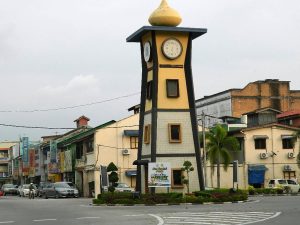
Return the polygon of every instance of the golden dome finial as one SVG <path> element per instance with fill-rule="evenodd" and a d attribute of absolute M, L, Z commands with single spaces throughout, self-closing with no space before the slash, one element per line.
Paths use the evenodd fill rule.
<path fill-rule="evenodd" d="M 181 22 L 182 20 L 180 14 L 175 10 L 168 6 L 167 0 L 162 0 L 161 4 L 160 5 L 150 16 L 148 20 L 151 25 L 156 26 L 178 26 Z"/>

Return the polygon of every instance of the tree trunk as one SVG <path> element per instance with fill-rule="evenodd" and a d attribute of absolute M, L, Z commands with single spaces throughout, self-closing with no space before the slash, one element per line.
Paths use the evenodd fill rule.
<path fill-rule="evenodd" d="M 217 165 L 217 187 L 219 190 L 220 186 L 220 153 L 218 154 Z"/>

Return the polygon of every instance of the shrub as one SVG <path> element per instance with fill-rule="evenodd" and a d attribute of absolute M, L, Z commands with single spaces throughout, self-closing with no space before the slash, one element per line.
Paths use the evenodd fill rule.
<path fill-rule="evenodd" d="M 105 204 L 105 201 L 102 199 L 93 199 L 93 204 Z"/>
<path fill-rule="evenodd" d="M 254 195 L 255 193 L 255 188 L 251 185 L 249 185 L 248 190 L 248 191 L 250 195 Z"/>

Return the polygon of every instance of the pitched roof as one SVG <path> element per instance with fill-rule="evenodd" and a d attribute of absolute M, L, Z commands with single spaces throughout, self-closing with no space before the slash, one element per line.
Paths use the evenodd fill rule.
<path fill-rule="evenodd" d="M 281 118 L 294 116 L 298 116 L 299 115 L 300 117 L 300 110 L 290 110 L 292 111 L 287 111 L 282 113 L 278 115 L 277 116 L 278 119 Z"/>

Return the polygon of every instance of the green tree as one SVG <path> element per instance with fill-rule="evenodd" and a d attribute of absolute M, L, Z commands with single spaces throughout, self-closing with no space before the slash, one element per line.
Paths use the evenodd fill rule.
<path fill-rule="evenodd" d="M 293 147 L 295 147 L 298 139 L 300 139 L 300 130 L 296 131 L 294 134 L 293 143 Z M 299 147 L 297 157 L 298 166 L 300 167 L 300 142 L 298 146 Z"/>
<path fill-rule="evenodd" d="M 118 175 L 116 171 L 118 171 L 118 169 L 116 165 L 112 162 L 108 165 L 107 170 L 107 172 L 110 172 L 109 176 L 108 174 L 109 181 L 112 185 L 109 187 L 109 191 L 112 192 L 114 192 L 115 188 L 115 183 L 119 181 Z"/>
<path fill-rule="evenodd" d="M 187 176 L 186 179 L 184 175 L 183 174 L 182 179 L 183 185 L 184 183 L 187 187 L 187 192 L 190 193 L 189 188 L 189 173 L 193 171 L 194 171 L 194 167 L 193 167 L 191 162 L 189 161 L 184 161 L 183 166 L 181 169 L 181 170 L 186 172 Z"/>
<path fill-rule="evenodd" d="M 226 172 L 228 167 L 231 162 L 231 157 L 229 153 L 229 150 L 238 150 L 239 146 L 239 144 L 238 140 L 234 137 L 228 136 L 227 132 L 222 126 L 218 125 L 209 131 L 206 135 L 207 142 L 206 146 L 208 157 L 210 161 L 211 165 L 217 164 L 217 187 L 220 188 L 220 167 L 221 161 L 222 161 L 224 169 Z"/>

